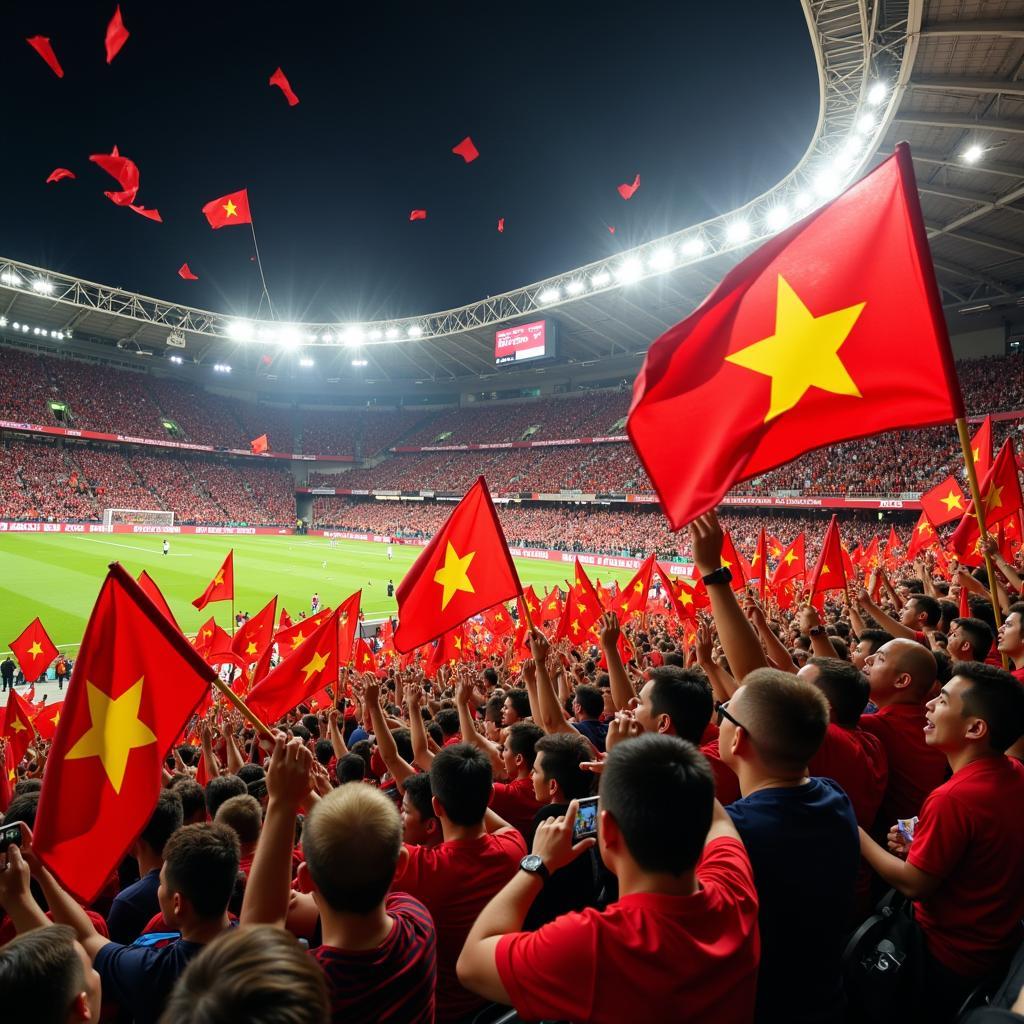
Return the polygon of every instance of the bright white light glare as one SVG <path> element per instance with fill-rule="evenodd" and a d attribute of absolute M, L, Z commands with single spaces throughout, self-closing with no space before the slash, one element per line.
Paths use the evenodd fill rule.
<path fill-rule="evenodd" d="M 371 341 L 380 341 L 383 336 L 381 330 L 377 329 L 372 329 L 368 334 L 368 339 Z"/>
<path fill-rule="evenodd" d="M 869 89 L 867 95 L 867 102 L 872 106 L 879 106 L 884 100 L 887 94 L 887 85 L 883 82 L 876 82 Z"/>
<path fill-rule="evenodd" d="M 308 357 L 304 357 L 299 360 L 299 365 L 304 368 L 312 368 L 315 364 L 313 359 Z"/>
<path fill-rule="evenodd" d="M 55 333 L 55 337 L 59 340 L 63 340 L 65 336 L 63 331 L 59 331 Z"/>
<path fill-rule="evenodd" d="M 279 343 L 285 348 L 292 348 L 299 344 L 301 340 L 301 332 L 293 325 L 285 325 L 280 330 L 278 337 Z"/>
<path fill-rule="evenodd" d="M 23 283 L 19 275 L 12 271 L 4 271 L 0 276 L 0 282 L 10 286 L 21 286 Z"/>
<path fill-rule="evenodd" d="M 639 259 L 633 258 L 629 258 L 619 265 L 615 271 L 616 277 L 620 283 L 629 283 L 634 282 L 642 276 L 643 268 Z"/>
<path fill-rule="evenodd" d="M 53 284 L 43 279 L 36 279 L 32 284 L 33 291 L 43 294 L 50 294 L 53 290 Z"/>
<path fill-rule="evenodd" d="M 334 340 L 333 336 L 330 332 L 326 332 L 320 336 L 320 341 L 325 344 L 331 344 Z"/>
<path fill-rule="evenodd" d="M 33 329 L 33 334 L 37 336 L 40 334 L 40 328 L 36 327 L 34 328 Z"/>
<path fill-rule="evenodd" d="M 743 242 L 750 236 L 751 230 L 749 223 L 744 220 L 737 220 L 730 223 L 726 229 L 726 237 L 728 242 L 735 244 Z"/>
<path fill-rule="evenodd" d="M 386 337 L 388 340 L 392 340 L 396 339 L 399 335 L 399 330 L 393 327 L 387 329 L 386 333 Z"/>
<path fill-rule="evenodd" d="M 353 359 L 350 364 L 354 367 L 364 367 L 368 365 L 368 361 L 365 359 Z"/>
<path fill-rule="evenodd" d="M 412 325 L 407 332 L 409 338 L 418 338 L 422 336 L 423 330 L 421 326 L 417 325 Z"/>
<path fill-rule="evenodd" d="M 863 134 L 869 134 L 875 126 L 876 120 L 874 116 L 870 113 L 864 113 L 857 119 L 856 130 Z"/>
<path fill-rule="evenodd" d="M 8 326 L 8 321 L 6 317 L 0 315 L 0 328 Z"/>
<path fill-rule="evenodd" d="M 29 329 L 29 325 L 25 324 L 23 324 L 21 329 L 23 333 L 28 333 Z"/>
<path fill-rule="evenodd" d="M 591 285 L 595 288 L 605 287 L 611 280 L 610 274 L 606 271 L 601 270 L 591 276 Z"/>
<path fill-rule="evenodd" d="M 699 256 L 705 251 L 705 241 L 699 236 L 694 236 L 682 244 L 681 251 L 685 257 L 692 258 Z"/>
<path fill-rule="evenodd" d="M 794 204 L 798 210 L 804 210 L 809 208 L 813 203 L 813 196 L 808 192 L 801 192 L 796 195 L 794 199 Z"/>
<path fill-rule="evenodd" d="M 19 322 L 13 322 L 12 327 L 15 331 L 16 330 L 20 329 L 20 326 Z"/>
<path fill-rule="evenodd" d="M 788 208 L 784 204 L 779 204 L 769 208 L 765 215 L 765 222 L 768 228 L 773 231 L 777 231 L 784 227 L 789 221 L 790 215 Z"/>
<path fill-rule="evenodd" d="M 664 247 L 655 251 L 651 256 L 649 260 L 649 264 L 652 269 L 656 271 L 663 271 L 672 267 L 675 262 L 675 255 L 673 251 L 670 247 Z"/>
<path fill-rule="evenodd" d="M 575 295 L 580 293 L 584 290 L 585 286 L 583 281 L 579 279 L 571 279 L 566 285 L 566 290 L 568 294 Z"/>
<path fill-rule="evenodd" d="M 342 340 L 347 347 L 352 347 L 357 346 L 364 341 L 364 333 L 361 327 L 355 326 L 350 326 L 344 332 L 342 336 Z"/>
<path fill-rule="evenodd" d="M 258 329 L 257 334 L 260 340 L 269 344 L 274 344 L 280 340 L 280 335 L 277 327 L 265 326 Z"/>
<path fill-rule="evenodd" d="M 173 355 L 168 358 L 172 363 L 179 364 L 183 363 L 182 357 Z"/>
<path fill-rule="evenodd" d="M 215 372 L 226 373 L 231 373 L 231 366 L 226 364 L 221 364 L 217 363 L 219 364 L 214 364 L 213 369 Z"/>
<path fill-rule="evenodd" d="M 254 326 L 251 322 L 243 320 L 237 320 L 229 323 L 227 327 L 227 332 L 228 336 L 235 340 L 242 341 L 247 341 L 252 340 L 255 336 L 255 330 Z"/>
<path fill-rule="evenodd" d="M 984 153 L 983 148 L 977 144 L 972 144 L 963 153 L 962 158 L 965 162 L 973 164 L 980 160 Z"/>
<path fill-rule="evenodd" d="M 539 301 L 543 303 L 552 303 L 557 301 L 561 296 L 560 288 L 554 287 L 549 287 L 540 293 L 539 297 Z"/>
<path fill-rule="evenodd" d="M 840 178 L 835 169 L 824 169 L 816 177 L 814 183 L 815 192 L 820 196 L 825 197 L 829 197 L 834 195 L 839 191 L 840 185 Z"/>

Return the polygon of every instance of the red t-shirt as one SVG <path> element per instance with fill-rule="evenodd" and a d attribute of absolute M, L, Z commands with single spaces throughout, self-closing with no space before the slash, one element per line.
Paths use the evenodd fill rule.
<path fill-rule="evenodd" d="M 1024 766 L 1010 758 L 990 756 L 969 764 L 931 794 L 922 807 L 907 859 L 913 866 L 943 880 L 934 895 L 916 902 L 915 915 L 925 934 L 929 950 L 936 959 L 960 976 L 977 977 L 1005 969 L 1024 935 L 1020 923 L 1024 913 L 1024 816 L 1018 812 L 1024 804 Z"/>
<path fill-rule="evenodd" d="M 439 1022 L 458 1020 L 482 1006 L 486 1001 L 460 986 L 456 973 L 456 963 L 469 932 L 481 910 L 489 901 L 518 871 L 520 861 L 527 852 L 525 840 L 516 829 L 505 829 L 475 839 L 447 841 L 435 847 L 406 846 L 409 856 L 405 866 L 395 877 L 393 888 L 412 895 L 426 906 L 434 919 L 437 935 L 437 1018 Z"/>
<path fill-rule="evenodd" d="M 392 893 L 387 897 L 386 910 L 394 922 L 391 932 L 380 946 L 372 950 L 350 951 L 323 945 L 310 951 L 324 972 L 331 1004 L 331 1019 L 349 1024 L 433 1024 L 435 1011 L 436 948 L 434 923 L 423 904 L 403 893 Z"/>
<path fill-rule="evenodd" d="M 9 916 L 6 916 L 0 909 L 0 948 L 17 936 L 15 928 Z M 96 931 L 105 939 L 109 939 L 109 932 L 106 920 L 99 913 L 89 910 L 85 911 Z M 44 914 L 49 920 L 53 920 L 52 912 L 48 911 Z"/>
<path fill-rule="evenodd" d="M 808 765 L 810 776 L 830 778 L 837 782 L 849 797 L 859 825 L 868 830 L 872 827 L 885 794 L 888 778 L 888 759 L 881 740 L 875 735 L 860 728 L 847 729 L 830 722 L 823 743 Z"/>
<path fill-rule="evenodd" d="M 700 749 L 710 763 L 715 779 L 716 796 L 719 802 L 725 806 L 740 799 L 741 795 L 738 778 L 732 769 L 721 759 L 718 738 L 701 746 Z"/>
<path fill-rule="evenodd" d="M 700 740 L 700 745 L 704 745 L 716 741 L 719 735 L 719 727 L 712 721 L 708 723 L 708 724 Z"/>
<path fill-rule="evenodd" d="M 502 818 L 507 821 L 525 835 L 530 833 L 537 810 L 546 805 L 536 800 L 532 778 L 528 777 L 508 783 L 494 783 L 489 806 Z"/>
<path fill-rule="evenodd" d="M 758 906 L 751 865 L 742 843 L 732 838 L 720 838 L 707 845 L 696 873 L 701 888 L 689 897 L 647 893 L 624 896 L 603 911 L 592 909 L 564 915 L 533 933 L 511 933 L 500 938 L 495 951 L 496 968 L 519 1016 L 526 1020 L 553 1019 L 605 1024 L 661 1024 L 665 1021 L 716 1021 L 740 1024 L 753 1020 L 759 955 Z"/>
<path fill-rule="evenodd" d="M 925 709 L 923 704 L 895 704 L 880 708 L 876 713 L 861 715 L 859 727 L 878 738 L 884 747 L 888 763 L 888 783 L 876 821 L 879 831 L 887 831 L 899 819 L 906 819 L 919 814 L 922 804 L 931 791 L 943 784 L 948 774 L 948 767 L 944 754 L 928 747 L 924 739 Z"/>
<path fill-rule="evenodd" d="M 1024 665 L 1020 668 L 1011 669 L 1011 674 L 1017 679 L 1024 684 Z"/>

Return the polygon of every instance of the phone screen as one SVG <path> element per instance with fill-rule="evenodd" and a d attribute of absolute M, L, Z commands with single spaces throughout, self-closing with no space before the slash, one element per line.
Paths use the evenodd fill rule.
<path fill-rule="evenodd" d="M 15 822 L 8 825 L 0 826 L 0 851 L 5 853 L 10 845 L 16 845 L 20 847 L 22 844 L 22 824 L 19 822 Z"/>
<path fill-rule="evenodd" d="M 598 805 L 598 796 L 580 799 L 573 827 L 573 840 L 575 844 L 585 838 L 597 836 Z"/>

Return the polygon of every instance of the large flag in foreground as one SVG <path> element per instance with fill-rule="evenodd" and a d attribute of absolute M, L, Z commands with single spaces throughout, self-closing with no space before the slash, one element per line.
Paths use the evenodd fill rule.
<path fill-rule="evenodd" d="M 478 613 L 521 593 L 521 585 L 485 482 L 482 476 L 472 486 L 406 574 L 396 591 L 399 623 L 393 639 L 398 652 L 406 653 L 442 635 Z"/>
<path fill-rule="evenodd" d="M 194 709 L 206 695 L 216 674 L 121 566 L 115 563 L 110 569 L 88 623 L 66 696 L 46 768 L 35 828 L 34 849 L 70 892 L 87 904 L 94 899 L 147 822 L 159 795 L 163 760 Z"/>
<path fill-rule="evenodd" d="M 730 271 L 699 308 L 652 343 L 636 381 L 627 430 L 674 530 L 715 506 L 730 487 L 827 444 L 897 428 L 950 422 L 964 413 L 919 206 L 909 149 L 900 144 L 896 154 L 825 206 L 770 240 Z M 683 424 L 700 424 L 699 439 L 687 442 L 684 461 L 674 439 Z"/>

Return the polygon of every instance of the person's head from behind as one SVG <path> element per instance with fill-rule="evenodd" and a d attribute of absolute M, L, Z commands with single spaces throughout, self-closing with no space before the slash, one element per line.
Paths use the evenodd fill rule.
<path fill-rule="evenodd" d="M 434 809 L 443 827 L 445 822 L 458 826 L 475 826 L 482 822 L 492 793 L 493 775 L 490 762 L 483 752 L 470 744 L 460 743 L 443 748 L 434 758 L 430 770 Z"/>
<path fill-rule="evenodd" d="M 937 667 L 934 656 L 930 650 L 915 640 L 897 637 L 883 645 L 877 652 L 866 659 L 864 670 L 869 682 L 872 701 L 879 706 L 886 706 L 890 704 L 923 704 L 936 679 Z"/>
<path fill-rule="evenodd" d="M 536 743 L 545 735 L 543 729 L 531 722 L 518 722 L 510 727 L 502 755 L 506 773 L 509 779 L 516 779 L 528 776 L 534 765 Z"/>
<path fill-rule="evenodd" d="M 205 795 L 207 812 L 211 820 L 215 819 L 217 811 L 221 804 L 232 797 L 246 794 L 248 790 L 245 782 L 235 774 L 228 774 L 216 777 L 208 781 L 205 788 Z"/>
<path fill-rule="evenodd" d="M 444 740 L 447 740 L 459 733 L 460 729 L 458 709 L 452 708 L 442 708 L 436 715 L 435 720 L 441 730 Z"/>
<path fill-rule="evenodd" d="M 227 800 L 219 807 L 214 821 L 230 828 L 236 833 L 242 851 L 252 851 L 258 842 L 262 826 L 262 810 L 258 801 L 250 795 L 240 795 Z"/>
<path fill-rule="evenodd" d="M 73 929 L 65 925 L 54 925 L 22 933 L 0 948 L 0 1013 L 4 1020 L 34 1022 L 38 1024 L 64 1024 L 68 1022 L 97 1020 L 100 1012 L 100 981 L 84 948 L 78 943 Z"/>
<path fill-rule="evenodd" d="M 746 766 L 754 777 L 799 778 L 805 773 L 807 763 L 822 744 L 829 721 L 829 704 L 820 689 L 800 677 L 774 669 L 762 668 L 751 672 L 720 712 L 719 745 L 722 759 L 738 773 Z"/>
<path fill-rule="evenodd" d="M 799 677 L 811 683 L 821 690 L 829 703 L 832 722 L 847 729 L 856 727 L 870 697 L 870 689 L 866 676 L 850 662 L 829 658 L 812 657 L 798 672 Z"/>
<path fill-rule="evenodd" d="M 169 837 L 182 826 L 184 815 L 181 798 L 177 791 L 163 788 L 159 794 L 156 806 L 146 826 L 135 843 L 134 850 L 137 857 L 146 852 L 158 857 L 162 857 L 164 848 Z"/>
<path fill-rule="evenodd" d="M 927 703 L 925 737 L 927 744 L 951 757 L 970 751 L 979 757 L 1001 755 L 1024 734 L 1024 686 L 1006 670 L 979 662 L 955 662 L 953 677 L 943 686 L 938 695 Z"/>
<path fill-rule="evenodd" d="M 672 736 L 645 733 L 631 741 L 617 744 L 608 756 L 600 778 L 598 838 L 602 860 L 617 875 L 630 861 L 643 873 L 677 877 L 694 868 L 700 857 L 711 822 L 715 792 L 714 778 L 707 759 L 691 744 Z"/>
<path fill-rule="evenodd" d="M 310 882 L 322 914 L 325 908 L 335 912 L 363 915 L 376 910 L 384 899 L 400 861 L 409 855 L 402 844 L 402 821 L 394 803 L 371 786 L 356 785 L 337 788 L 317 802 L 305 820 L 302 842 L 306 863 L 299 868 L 299 883 Z"/>
<path fill-rule="evenodd" d="M 174 833 L 165 845 L 158 892 L 158 901 L 164 917 L 169 925 L 183 931 L 198 924 L 209 924 L 224 917 L 236 883 L 240 857 L 239 842 L 235 832 L 223 824 L 208 823 L 184 826 Z"/>
<path fill-rule="evenodd" d="M 581 720 L 595 720 L 600 718 L 605 708 L 603 694 L 598 686 L 584 684 L 577 687 L 575 692 L 573 710 L 577 718 Z"/>
<path fill-rule="evenodd" d="M 994 636 L 992 628 L 985 622 L 979 619 L 970 617 L 957 617 L 952 621 L 947 642 L 947 650 L 953 661 L 984 661 L 991 649 Z"/>
<path fill-rule="evenodd" d="M 441 841 L 441 826 L 433 807 L 431 782 L 429 774 L 417 774 L 407 778 L 402 785 L 404 789 L 401 810 L 404 841 L 409 844 L 431 846 Z"/>
<path fill-rule="evenodd" d="M 250 1024 L 325 1024 L 330 1018 L 329 1001 L 322 970 L 289 932 L 271 926 L 260 925 L 227 931 L 210 943 L 192 960 L 172 991 L 160 1020 L 160 1024 L 229 1024 L 238 1020 Z"/>
<path fill-rule="evenodd" d="M 560 804 L 591 795 L 594 778 L 593 774 L 579 767 L 582 763 L 590 760 L 590 748 L 582 735 L 567 733 L 557 733 L 543 736 L 535 745 L 536 754 L 532 772 L 534 794 L 538 802 Z"/>
<path fill-rule="evenodd" d="M 322 765 L 326 767 L 330 762 L 334 755 L 333 747 L 331 741 L 327 739 L 321 739 L 316 742 L 314 751 L 316 760 Z"/>
<path fill-rule="evenodd" d="M 335 769 L 338 784 L 343 785 L 354 782 L 361 782 L 365 779 L 367 772 L 366 761 L 360 755 L 350 752 L 338 760 Z"/>
<path fill-rule="evenodd" d="M 698 745 L 712 717 L 713 701 L 710 684 L 702 670 L 663 666 L 646 671 L 647 680 L 640 691 L 636 712 L 636 720 L 646 732 L 662 733 L 677 736 Z"/>

